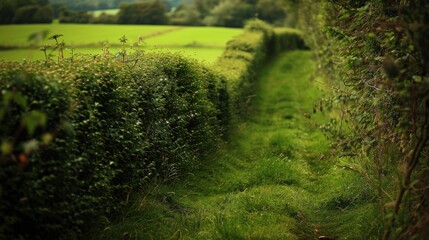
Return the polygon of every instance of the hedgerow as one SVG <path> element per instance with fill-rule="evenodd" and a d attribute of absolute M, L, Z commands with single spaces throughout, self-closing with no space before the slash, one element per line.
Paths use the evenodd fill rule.
<path fill-rule="evenodd" d="M 258 70 L 269 57 L 281 51 L 305 48 L 305 45 L 302 39 L 299 31 L 291 29 L 281 28 L 274 29 L 268 24 L 260 20 L 255 19 L 248 22 L 245 27 L 245 31 L 228 42 L 224 52 L 216 64 L 216 68 L 224 74 L 228 79 L 228 86 L 230 101 L 230 108 L 233 109 L 231 118 L 235 119 L 246 111 L 246 104 L 244 104 L 252 94 L 250 86 L 256 76 Z"/>
<path fill-rule="evenodd" d="M 112 217 L 127 201 L 131 191 L 143 188 L 152 179 L 173 180 L 202 163 L 201 159 L 213 149 L 229 127 L 245 108 L 246 101 L 257 67 L 266 60 L 275 35 L 275 50 L 279 51 L 290 46 L 281 43 L 290 41 L 281 34 L 297 37 L 297 33 L 287 31 L 277 34 L 267 25 L 262 29 L 249 29 L 229 42 L 224 54 L 219 60 L 214 69 L 177 54 L 153 53 L 137 56 L 134 60 L 130 55 L 119 58 L 105 54 L 99 56 L 53 60 L 47 59 L 42 62 L 0 63 L 0 84 L 1 88 L 0 123 L 1 158 L 0 183 L 0 239 L 77 239 L 87 229 L 89 221 L 97 221 L 97 217 Z M 264 24 L 254 20 L 249 26 Z"/>
<path fill-rule="evenodd" d="M 428 157 L 429 121 L 428 101 L 429 83 L 429 30 L 429 2 L 421 0 L 401 1 L 320 1 L 300 1 L 302 18 L 301 23 L 306 33 L 306 41 L 315 51 L 321 72 L 328 80 L 336 97 L 323 103 L 335 107 L 340 115 L 340 119 L 333 119 L 332 124 L 322 127 L 328 132 L 344 164 L 367 180 L 379 193 L 377 201 L 380 210 L 373 223 L 368 223 L 367 230 L 361 238 L 377 237 L 381 239 L 427 239 L 429 218 L 428 211 Z"/>

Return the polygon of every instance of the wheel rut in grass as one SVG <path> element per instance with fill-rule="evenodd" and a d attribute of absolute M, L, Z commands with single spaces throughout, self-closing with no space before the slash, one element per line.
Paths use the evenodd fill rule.
<path fill-rule="evenodd" d="M 133 239 L 316 239 L 324 235 L 336 238 L 359 232 L 359 221 L 367 221 L 364 217 L 357 220 L 353 217 L 360 211 L 372 211 L 372 206 L 365 203 L 366 196 L 362 191 L 364 187 L 353 174 L 335 166 L 329 156 L 329 144 L 314 122 L 329 118 L 324 113 L 307 118 L 308 111 L 313 111 L 314 104 L 325 95 L 320 84 L 312 80 L 315 68 L 310 51 L 292 51 L 280 55 L 263 69 L 256 84 L 255 96 L 249 109 L 250 115 L 243 123 L 239 124 L 228 142 L 216 154 L 205 161 L 199 170 L 175 183 L 154 187 L 138 198 L 122 219 L 105 230 L 102 239 L 119 239 L 127 236 Z M 350 226 L 342 222 L 349 221 Z"/>

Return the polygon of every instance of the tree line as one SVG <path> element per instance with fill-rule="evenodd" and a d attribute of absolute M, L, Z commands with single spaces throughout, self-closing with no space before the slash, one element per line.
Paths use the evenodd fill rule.
<path fill-rule="evenodd" d="M 150 0 L 137 2 L 125 1 L 99 1 L 97 6 L 93 5 L 90 7 L 86 5 L 66 5 L 64 0 L 62 4 L 60 0 L 51 0 L 52 4 L 47 0 L 22 0 L 18 1 L 10 0 L 5 0 L 0 3 L 0 24 L 48 23 L 52 22 L 54 19 L 58 19 L 62 23 L 92 23 L 115 24 L 153 24 L 162 25 L 166 24 L 177 25 L 201 25 L 235 27 L 242 27 L 245 21 L 251 18 L 258 18 L 270 23 L 277 25 L 284 25 L 289 18 L 287 1 L 279 0 L 201 0 L 184 1 Z M 115 15 L 109 15 L 104 13 L 96 17 L 86 10 L 104 9 L 118 6 L 119 12 Z M 80 3 L 83 4 L 82 1 L 76 1 L 76 4 Z"/>
<path fill-rule="evenodd" d="M 24 23 L 48 23 L 52 22 L 53 18 L 54 12 L 52 5 L 50 5 L 48 0 L 21 0 L 17 1 L 11 0 L 2 0 L 0 3 L 0 24 L 8 24 L 15 23 L 19 24 Z"/>

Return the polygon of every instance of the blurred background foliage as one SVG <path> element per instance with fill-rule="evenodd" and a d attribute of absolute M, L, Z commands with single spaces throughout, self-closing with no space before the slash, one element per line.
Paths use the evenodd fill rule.
<path fill-rule="evenodd" d="M 289 20 L 294 14 L 288 15 L 287 13 L 291 5 L 289 1 L 279 0 L 187 0 L 148 0 L 144 1 L 108 0 L 101 1 L 89 0 L 72 1 L 62 0 L 5 0 L 0 3 L 0 24 L 46 23 L 49 23 L 56 19 L 63 23 L 98 23 L 113 24 L 117 23 L 122 24 L 161 24 L 184 25 L 203 25 L 233 27 L 242 27 L 247 19 L 256 17 L 275 25 L 284 26 L 285 21 L 294 22 Z M 94 12 L 100 12 L 103 14 L 94 14 Z"/>

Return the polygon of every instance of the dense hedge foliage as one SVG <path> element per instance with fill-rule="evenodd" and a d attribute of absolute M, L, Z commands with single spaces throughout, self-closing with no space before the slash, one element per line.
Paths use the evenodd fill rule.
<path fill-rule="evenodd" d="M 242 102 L 250 99 L 246 99 L 251 95 L 249 85 L 256 76 L 258 68 L 266 61 L 268 57 L 280 51 L 302 48 L 306 47 L 301 37 L 300 32 L 292 29 L 282 28 L 272 29 L 269 24 L 259 20 L 254 20 L 247 23 L 244 33 L 236 37 L 227 43 L 226 49 L 218 61 L 216 68 L 227 76 L 230 101 L 233 117 L 242 115 L 246 105 Z"/>
<path fill-rule="evenodd" d="M 429 2 L 421 0 L 401 1 L 323 1 L 300 1 L 301 13 L 301 23 L 306 32 L 307 43 L 315 50 L 320 69 L 330 80 L 337 97 L 327 102 L 336 105 L 341 117 L 325 128 L 330 131 L 334 144 L 340 152 L 344 163 L 364 177 L 380 194 L 378 201 L 380 206 L 378 222 L 368 223 L 368 236 L 360 236 L 366 238 L 377 236 L 384 239 L 428 239 L 429 216 L 428 212 L 429 180 L 428 176 L 429 104 Z"/>
<path fill-rule="evenodd" d="M 177 54 L 152 54 L 123 55 L 119 58 L 107 54 L 55 61 L 48 59 L 42 62 L 0 63 L 0 84 L 1 88 L 0 123 L 1 158 L 0 165 L 0 239 L 77 239 L 91 220 L 97 221 L 97 216 L 111 217 L 127 200 L 132 189 L 140 189 L 152 179 L 171 180 L 186 172 L 201 163 L 200 159 L 214 149 L 227 128 L 245 107 L 250 84 L 255 74 L 255 69 L 267 59 L 267 53 L 302 46 L 285 44 L 299 42 L 299 33 L 284 30 L 275 33 L 270 26 L 256 20 L 249 23 L 247 30 L 229 42 L 224 54 L 213 69 Z"/>

